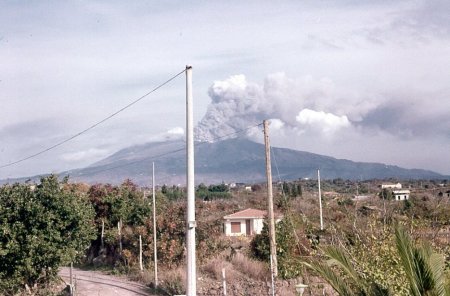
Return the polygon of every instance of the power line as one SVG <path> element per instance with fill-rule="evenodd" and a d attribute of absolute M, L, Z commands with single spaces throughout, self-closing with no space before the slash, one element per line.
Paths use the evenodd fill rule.
<path fill-rule="evenodd" d="M 14 165 L 30 159 L 38 156 L 42 154 L 60 146 L 78 137 L 108 120 L 137 103 L 154 92 L 161 88 L 185 72 L 185 68 L 184 70 L 175 75 L 168 79 L 137 99 L 123 107 L 117 111 L 97 122 L 89 127 L 66 139 L 53 145 L 38 152 L 23 158 L 16 161 L 1 165 L 0 164 L 0 169 Z"/>
<path fill-rule="evenodd" d="M 287 210 L 287 214 L 288 214 L 287 218 L 289 221 L 291 226 L 291 230 L 294 235 L 296 242 L 298 250 L 300 251 L 303 249 L 296 231 L 295 228 L 294 224 L 292 220 L 292 211 L 290 207 L 288 207 Z M 281 189 L 283 198 L 285 203 L 287 204 L 288 202 L 285 192 L 281 177 L 278 166 L 275 156 L 275 152 L 271 149 L 272 160 L 273 158 L 274 162 L 276 168 L 279 181 L 281 185 Z"/>
<path fill-rule="evenodd" d="M 144 161 L 148 160 L 152 160 L 185 150 L 185 145 L 181 148 L 177 149 L 167 152 L 161 154 L 155 155 L 124 164 L 106 168 L 90 172 L 90 174 L 94 174 L 102 172 L 116 169 L 129 166 Z M 233 135 L 242 133 L 251 129 L 262 125 L 262 123 L 252 125 L 240 130 L 221 136 L 213 138 L 212 141 L 216 141 Z M 198 143 L 198 142 L 194 145 L 197 147 L 208 143 L 210 142 L 202 142 Z"/>

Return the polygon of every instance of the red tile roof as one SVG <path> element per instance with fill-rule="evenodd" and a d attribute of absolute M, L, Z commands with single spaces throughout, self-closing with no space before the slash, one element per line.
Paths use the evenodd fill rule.
<path fill-rule="evenodd" d="M 267 211 L 265 211 L 254 209 L 249 208 L 226 216 L 224 216 L 224 219 L 233 219 L 252 218 L 262 218 L 266 217 L 267 213 Z"/>

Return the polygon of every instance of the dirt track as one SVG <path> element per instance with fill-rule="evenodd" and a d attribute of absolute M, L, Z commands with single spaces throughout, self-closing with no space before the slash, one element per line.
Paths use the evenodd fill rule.
<path fill-rule="evenodd" d="M 145 295 L 146 296 L 153 295 L 155 294 L 150 294 L 149 289 L 143 285 L 138 283 L 128 281 L 122 278 L 104 274 L 96 271 L 87 271 L 74 268 L 73 273 L 74 279 L 76 276 L 76 296 L 118 296 L 116 295 L 126 296 Z M 59 274 L 66 283 L 69 283 L 70 268 L 64 267 L 60 270 Z"/>

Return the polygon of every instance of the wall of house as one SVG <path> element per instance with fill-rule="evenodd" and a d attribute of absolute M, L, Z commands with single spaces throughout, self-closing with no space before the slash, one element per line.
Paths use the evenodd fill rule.
<path fill-rule="evenodd" d="M 260 234 L 263 228 L 263 221 L 265 221 L 261 218 L 257 218 L 259 219 L 254 219 L 252 225 L 252 233 L 255 234 Z"/>
<path fill-rule="evenodd" d="M 238 236 L 245 235 L 246 226 L 245 221 L 246 220 L 240 219 L 234 219 L 232 220 L 226 220 L 225 223 L 225 235 L 230 236 Z M 231 227 L 231 222 L 240 222 L 240 232 L 238 233 L 233 233 Z"/>
<path fill-rule="evenodd" d="M 395 194 L 394 196 L 396 201 L 397 200 L 404 200 L 409 199 L 409 194 L 405 194 L 401 193 L 403 194 Z"/>

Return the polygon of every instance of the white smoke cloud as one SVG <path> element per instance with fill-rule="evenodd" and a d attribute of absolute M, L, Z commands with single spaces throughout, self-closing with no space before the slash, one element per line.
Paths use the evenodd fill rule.
<path fill-rule="evenodd" d="M 322 111 L 316 111 L 308 109 L 304 109 L 296 116 L 296 120 L 301 124 L 308 127 L 322 131 L 325 134 L 332 134 L 340 129 L 345 128 L 350 126 L 351 124 L 346 115 L 338 116 L 331 113 L 327 113 Z"/>
<path fill-rule="evenodd" d="M 101 157 L 105 157 L 109 152 L 108 150 L 104 149 L 91 148 L 86 150 L 69 153 L 62 154 L 61 157 L 64 160 L 70 162 L 78 162 L 84 160 L 88 160 L 88 161 Z"/>
<path fill-rule="evenodd" d="M 167 131 L 167 134 L 172 135 L 184 135 L 184 129 L 181 127 L 174 127 L 176 128 L 172 128 Z"/>
<path fill-rule="evenodd" d="M 282 129 L 285 125 L 285 124 L 282 120 L 278 119 L 271 119 L 269 120 L 271 129 L 275 130 L 279 130 Z"/>

